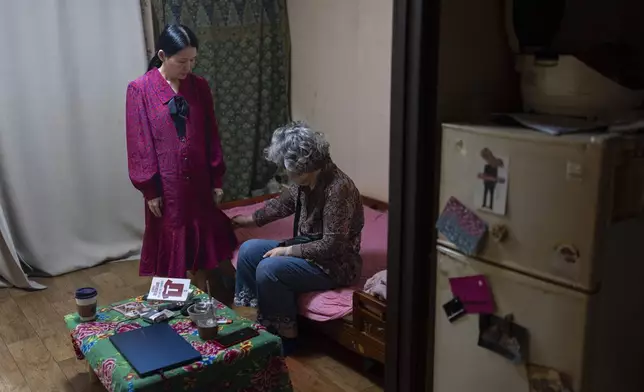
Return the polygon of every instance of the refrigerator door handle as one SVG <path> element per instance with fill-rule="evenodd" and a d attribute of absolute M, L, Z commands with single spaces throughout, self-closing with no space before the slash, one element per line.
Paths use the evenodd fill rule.
<path fill-rule="evenodd" d="M 437 250 L 447 257 L 438 257 L 437 264 L 437 272 L 447 278 L 450 278 L 462 276 L 469 276 L 479 274 L 473 266 L 469 258 L 455 250 L 441 246 L 437 246 Z"/>
<path fill-rule="evenodd" d="M 461 262 L 467 263 L 468 257 L 464 255 L 456 250 L 441 245 L 437 245 L 437 251 L 451 258 Z"/>

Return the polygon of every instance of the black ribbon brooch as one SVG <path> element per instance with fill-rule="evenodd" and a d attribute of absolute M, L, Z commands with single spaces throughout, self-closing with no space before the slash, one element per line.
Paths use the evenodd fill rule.
<path fill-rule="evenodd" d="M 168 106 L 170 114 L 175 126 L 179 138 L 181 139 L 185 138 L 186 132 L 186 120 L 189 114 L 189 106 L 187 101 L 183 97 L 176 95 L 169 101 Z"/>

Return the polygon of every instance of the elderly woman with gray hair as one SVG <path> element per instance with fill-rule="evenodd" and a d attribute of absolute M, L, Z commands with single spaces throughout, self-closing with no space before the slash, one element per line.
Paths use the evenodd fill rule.
<path fill-rule="evenodd" d="M 361 232 L 364 225 L 364 216 L 360 193 L 351 179 L 332 162 L 329 151 L 329 145 L 322 134 L 312 131 L 306 123 L 296 122 L 276 130 L 272 137 L 271 144 L 266 150 L 267 159 L 285 169 L 292 184 L 277 198 L 267 201 L 264 207 L 258 210 L 251 216 L 239 216 L 232 218 L 236 227 L 263 226 L 276 220 L 295 214 L 293 238 L 281 241 L 255 239 L 245 242 L 239 250 L 236 276 L 235 306 L 258 307 L 258 321 L 282 338 L 285 356 L 295 348 L 297 308 L 297 294 L 305 292 L 327 290 L 349 285 L 360 275 L 362 263 L 360 255 Z"/>

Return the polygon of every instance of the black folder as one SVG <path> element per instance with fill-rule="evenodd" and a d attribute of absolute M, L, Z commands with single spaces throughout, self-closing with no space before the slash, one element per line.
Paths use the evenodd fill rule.
<path fill-rule="evenodd" d="M 116 334 L 110 337 L 110 341 L 130 364 L 140 377 L 144 377 L 189 364 L 202 359 L 201 355 L 196 349 L 165 322 L 138 329 Z"/>

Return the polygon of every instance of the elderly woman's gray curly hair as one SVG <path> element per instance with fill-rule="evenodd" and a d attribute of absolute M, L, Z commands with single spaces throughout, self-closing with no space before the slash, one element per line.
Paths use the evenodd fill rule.
<path fill-rule="evenodd" d="M 309 173 L 323 168 L 330 159 L 329 144 L 322 133 L 315 132 L 304 122 L 293 122 L 274 131 L 270 145 L 265 151 L 267 160 L 274 163 L 290 172 L 297 174 Z"/>

